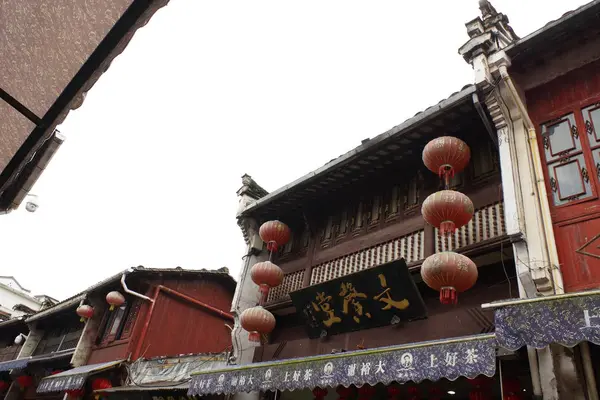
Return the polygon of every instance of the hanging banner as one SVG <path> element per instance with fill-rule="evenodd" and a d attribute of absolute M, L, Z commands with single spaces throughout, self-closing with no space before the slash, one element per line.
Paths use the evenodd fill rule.
<path fill-rule="evenodd" d="M 553 343 L 561 344 L 565 346 L 572 347 L 583 341 L 588 341 L 600 345 L 600 293 L 581 296 L 563 295 L 537 299 L 531 302 L 521 302 L 515 301 L 515 304 L 500 307 L 495 310 L 495 331 L 499 346 L 511 350 L 516 350 L 526 345 L 541 349 Z"/>
<path fill-rule="evenodd" d="M 302 314 L 306 323 L 309 338 L 314 338 L 393 324 L 426 317 L 426 309 L 422 298 L 409 272 L 404 259 L 395 261 L 301 289 L 290 293 L 291 298 L 297 312 Z"/>
<path fill-rule="evenodd" d="M 366 383 L 373 385 L 379 383 L 388 384 L 395 381 L 401 383 L 410 381 L 419 382 L 426 379 L 436 381 L 442 378 L 454 380 L 460 377 L 474 378 L 479 375 L 494 376 L 496 368 L 496 347 L 495 336 L 491 334 L 398 346 L 348 352 L 329 355 L 250 364 L 246 366 L 193 374 L 188 395 L 227 394 L 253 391 L 311 389 L 318 387 L 330 387 L 354 385 L 360 386 Z"/>

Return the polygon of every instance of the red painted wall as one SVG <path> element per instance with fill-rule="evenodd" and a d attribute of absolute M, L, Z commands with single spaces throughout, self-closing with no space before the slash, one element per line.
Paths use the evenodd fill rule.
<path fill-rule="evenodd" d="M 156 301 L 148 330 L 141 347 L 144 357 L 169 356 L 188 353 L 216 353 L 223 352 L 231 346 L 231 332 L 224 324 L 234 325 L 233 323 L 196 305 L 190 303 L 180 298 L 161 291 Z M 206 280 L 199 282 L 180 280 L 167 280 L 163 285 L 226 312 L 230 310 L 233 294 L 216 281 Z M 134 342 L 138 339 L 140 335 L 135 335 Z"/>
<path fill-rule="evenodd" d="M 532 119 L 536 125 L 541 159 L 543 165 L 560 265 L 566 291 L 571 292 L 596 288 L 600 288 L 600 188 L 600 126 L 590 127 L 586 108 L 600 102 L 600 61 L 596 61 L 526 92 L 527 105 Z M 546 165 L 546 155 L 547 151 L 544 147 L 544 139 L 541 135 L 541 124 L 555 124 L 551 121 L 562 121 L 571 114 L 573 119 L 573 128 L 577 127 L 577 132 L 572 140 L 579 144 L 580 149 L 574 148 L 559 154 L 560 161 L 554 161 L 550 167 Z M 550 184 L 552 177 L 549 173 L 550 168 L 563 167 L 579 161 L 582 171 L 580 179 L 587 184 L 585 195 L 561 204 L 555 204 L 553 190 Z M 559 178 L 557 187 L 561 187 Z"/>

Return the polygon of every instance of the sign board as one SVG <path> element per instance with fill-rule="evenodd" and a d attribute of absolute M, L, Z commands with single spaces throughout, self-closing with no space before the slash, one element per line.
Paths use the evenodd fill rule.
<path fill-rule="evenodd" d="M 405 260 L 401 259 L 318 284 L 290 293 L 291 299 L 298 313 L 302 314 L 307 326 L 309 337 L 313 338 L 393 324 L 426 317 L 426 309 L 422 298 L 409 272 Z"/>

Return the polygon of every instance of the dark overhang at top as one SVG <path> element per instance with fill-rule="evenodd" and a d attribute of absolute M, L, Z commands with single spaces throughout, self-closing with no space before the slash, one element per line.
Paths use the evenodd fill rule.
<path fill-rule="evenodd" d="M 445 135 L 452 135 L 462 137 L 466 135 L 479 134 L 487 136 L 494 132 L 488 116 L 482 108 L 474 85 L 468 85 L 458 92 L 421 112 L 390 130 L 371 139 L 365 140 L 361 145 L 326 164 L 322 167 L 248 204 L 238 217 L 251 216 L 258 218 L 279 218 L 324 196 L 344 189 L 377 176 L 381 176 L 387 172 L 401 174 L 399 167 L 421 158 L 421 151 L 425 144 L 434 137 Z"/>
<path fill-rule="evenodd" d="M 549 22 L 543 27 L 512 44 L 505 49 L 506 52 L 510 57 L 513 64 L 526 64 L 530 62 L 536 62 L 543 57 L 553 54 L 558 54 L 565 47 L 574 42 L 580 42 L 588 39 L 596 35 L 600 30 L 600 0 L 595 0 L 565 14 L 559 19 Z"/>
<path fill-rule="evenodd" d="M 157 10 L 166 4 L 169 0 L 98 0 L 94 1 L 50 0 L 33 1 L 13 0 L 4 0 L 0 9 L 0 25 L 3 29 L 0 44 L 0 149 L 0 212 L 16 208 L 22 200 L 62 141 L 55 129 L 66 117 L 69 111 L 81 105 L 87 92 L 108 68 L 113 59 L 122 52 L 138 28 L 144 26 Z"/>

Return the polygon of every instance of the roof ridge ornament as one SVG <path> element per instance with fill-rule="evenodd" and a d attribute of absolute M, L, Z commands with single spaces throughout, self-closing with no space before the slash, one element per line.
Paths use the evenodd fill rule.
<path fill-rule="evenodd" d="M 481 12 L 483 20 L 496 16 L 498 13 L 491 3 L 487 0 L 479 0 L 479 8 Z"/>

